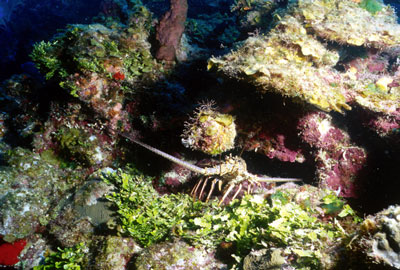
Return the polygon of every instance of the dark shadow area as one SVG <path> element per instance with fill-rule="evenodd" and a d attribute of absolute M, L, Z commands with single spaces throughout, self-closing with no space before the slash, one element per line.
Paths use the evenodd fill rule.
<path fill-rule="evenodd" d="M 348 130 L 353 141 L 358 145 L 365 148 L 367 152 L 367 161 L 360 175 L 360 195 L 358 199 L 352 200 L 355 203 L 351 206 L 364 214 L 373 214 L 391 205 L 400 204 L 400 199 L 399 192 L 400 188 L 399 173 L 398 167 L 400 163 L 400 147 L 393 138 L 381 138 L 376 133 L 364 126 L 368 118 L 368 114 L 355 106 L 352 111 L 346 112 L 348 122 L 349 120 Z"/>
<path fill-rule="evenodd" d="M 27 63 L 31 61 L 29 57 L 33 44 L 42 40 L 49 40 L 53 35 L 57 33 L 57 29 L 65 28 L 66 24 L 83 23 L 89 23 L 93 16 L 97 15 L 101 10 L 101 0 L 93 0 L 81 1 L 75 0 L 63 1 L 51 0 L 47 1 L 37 0 L 26 1 L 20 0 L 1 0 L 0 5 L 4 13 L 0 15 L 0 46 L 2 49 L 0 52 L 0 80 L 6 79 L 13 74 L 25 73 L 36 73 L 31 64 Z"/>

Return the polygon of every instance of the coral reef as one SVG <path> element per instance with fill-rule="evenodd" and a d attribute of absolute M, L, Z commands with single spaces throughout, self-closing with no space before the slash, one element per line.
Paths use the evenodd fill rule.
<path fill-rule="evenodd" d="M 48 120 L 43 124 L 44 132 L 39 134 L 35 134 L 32 143 L 36 151 L 40 153 L 49 151 L 57 153 L 58 157 L 62 159 L 65 166 L 88 168 L 87 174 L 99 167 L 106 166 L 111 164 L 117 154 L 116 144 L 115 139 L 103 130 L 107 126 L 107 122 L 94 119 L 85 112 L 85 108 L 80 104 L 75 102 L 70 102 L 65 106 L 53 105 Z"/>
<path fill-rule="evenodd" d="M 397 34 L 400 29 L 397 23 L 395 14 L 390 6 L 386 6 L 375 1 L 364 1 L 358 4 L 353 1 L 330 1 L 329 3 L 325 1 L 299 1 L 299 9 L 305 20 L 318 35 L 325 38 L 339 43 L 360 46 L 374 47 L 378 48 L 397 44 L 399 41 Z M 381 8 L 372 8 L 368 3 L 375 2 Z M 351 28 L 346 28 L 346 24 L 354 26 Z"/>
<path fill-rule="evenodd" d="M 366 150 L 359 146 L 346 135 L 345 143 L 341 138 L 346 132 L 336 130 L 337 137 L 331 138 L 331 146 L 342 145 L 331 149 L 323 144 L 325 139 L 321 138 L 320 142 L 311 143 L 311 136 L 319 136 L 319 131 L 306 124 L 308 115 L 303 115 L 303 110 L 321 110 L 327 112 L 335 111 L 343 113 L 352 108 L 356 108 L 354 119 L 359 118 L 364 125 L 374 130 L 378 135 L 398 141 L 399 111 L 399 100 L 397 68 L 398 46 L 397 33 L 400 29 L 396 22 L 396 18 L 391 7 L 379 3 L 380 8 L 371 12 L 364 4 L 358 4 L 352 1 L 295 1 L 290 3 L 287 10 L 268 33 L 266 28 L 245 40 L 233 51 L 220 57 L 212 57 L 208 63 L 208 68 L 228 78 L 243 81 L 252 86 L 266 97 L 271 93 L 290 98 L 293 102 L 302 104 L 303 108 L 299 108 L 297 113 L 289 109 L 288 112 L 297 114 L 302 140 L 314 148 L 312 155 L 316 160 L 317 169 L 316 174 L 319 182 L 337 191 L 342 195 L 352 197 L 356 196 L 357 183 L 356 179 L 367 159 Z M 272 157 L 281 155 L 280 160 L 297 160 L 299 151 L 287 151 L 281 136 L 269 137 L 268 144 L 263 141 L 264 132 L 251 128 L 244 133 L 251 134 L 250 139 L 267 156 Z M 360 46 L 348 50 L 342 47 L 347 45 Z M 357 25 L 357 29 L 351 28 L 347 25 Z M 375 27 L 368 27 L 373 22 Z M 269 151 L 268 146 L 276 151 Z"/>
<path fill-rule="evenodd" d="M 318 38 L 343 44 L 384 48 L 398 44 L 397 33 L 400 29 L 396 23 L 393 11 L 390 7 L 384 6 L 381 11 L 374 15 L 363 9 L 353 1 L 302 1 L 292 4 L 291 11 L 286 14 L 266 36 L 261 35 L 248 38 L 236 51 L 219 58 L 211 58 L 208 65 L 209 69 L 218 69 L 228 76 L 248 81 L 256 86 L 263 93 L 273 90 L 284 96 L 302 100 L 317 107 L 322 110 L 329 111 L 334 110 L 340 112 L 351 109 L 351 104 L 356 103 L 370 110 L 389 113 L 395 113 L 398 109 L 398 104 L 394 101 L 398 99 L 397 88 L 386 91 L 366 92 L 366 88 L 370 82 L 355 78 L 351 72 L 339 72 L 335 67 L 339 60 L 339 50 L 334 46 L 328 46 Z M 380 78 L 373 82 L 385 89 L 391 80 Z M 350 28 L 346 25 L 356 25 L 359 29 Z M 372 22 L 375 27 L 368 27 Z M 334 14 L 345 14 L 340 16 Z"/>
<path fill-rule="evenodd" d="M 147 41 L 151 24 L 151 14 L 143 5 L 130 3 L 132 11 L 126 25 L 121 23 L 107 26 L 101 24 L 79 25 L 70 25 L 63 34 L 48 42 L 40 42 L 35 45 L 31 55 L 40 71 L 46 74 L 46 78 L 58 81 L 60 86 L 70 91 L 72 95 L 89 104 L 93 110 L 110 121 L 110 127 L 116 130 L 118 122 L 126 122 L 128 117 L 123 109 L 124 100 L 126 91 L 131 93 L 139 88 L 140 84 L 157 79 L 161 74 L 160 67 L 150 53 L 151 44 Z"/>
<path fill-rule="evenodd" d="M 85 182 L 73 195 L 73 200 L 64 200 L 60 202 L 58 206 L 60 209 L 57 216 L 48 224 L 48 233 L 55 239 L 65 247 L 72 247 L 82 242 L 89 243 L 95 234 L 95 230 L 101 230 L 111 220 L 112 212 L 110 209 L 110 204 L 102 197 L 112 188 L 103 182 L 94 180 Z"/>
<path fill-rule="evenodd" d="M 272 31 L 267 37 L 259 35 L 246 39 L 241 47 L 237 50 L 220 58 L 213 58 L 209 60 L 208 68 L 220 70 L 228 76 L 248 81 L 257 86 L 263 93 L 273 90 L 283 95 L 304 100 L 323 110 L 336 110 L 349 109 L 344 91 L 345 83 L 340 74 L 331 67 L 335 65 L 339 59 L 338 53 L 325 47 L 311 35 L 297 18 L 287 15 Z"/>
<path fill-rule="evenodd" d="M 300 142 L 297 137 L 292 136 L 293 132 L 297 132 L 294 128 L 298 120 L 296 114 L 294 117 L 286 115 L 265 114 L 255 115 L 251 115 L 245 118 L 241 118 L 236 121 L 238 126 L 238 133 L 243 135 L 238 138 L 238 147 L 246 151 L 253 151 L 264 155 L 271 159 L 277 159 L 284 162 L 294 162 L 303 163 L 306 159 Z"/>
<path fill-rule="evenodd" d="M 183 0 L 154 1 L 126 0 L 104 0 L 100 6 L 103 11 L 88 24 L 70 24 L 50 40 L 34 44 L 31 56 L 42 76 L 33 68 L 29 74 L 14 75 L 0 84 L 0 266 L 27 269 L 246 269 L 353 269 L 400 268 L 399 208 L 387 192 L 378 203 L 370 199 L 377 182 L 385 192 L 397 191 L 398 182 L 385 171 L 395 172 L 400 140 L 400 29 L 393 9 L 379 0 L 301 0 L 279 1 L 247 0 L 189 1 Z M 157 22 L 149 8 L 156 7 L 156 17 L 167 11 Z M 186 116 L 202 100 L 216 100 L 200 104 L 191 116 Z"/>
<path fill-rule="evenodd" d="M 398 102 L 399 98 L 399 73 L 398 46 L 380 51 L 373 49 L 369 49 L 362 53 L 361 56 L 356 58 L 352 57 L 343 66 L 353 78 L 363 82 L 364 86 L 363 92 L 355 98 L 359 106 L 366 110 L 362 119 L 364 125 L 368 127 L 382 137 L 396 137 L 395 132 L 400 126 Z"/>
<path fill-rule="evenodd" d="M 366 150 L 351 143 L 349 135 L 345 131 L 334 125 L 331 115 L 321 112 L 312 112 L 304 116 L 299 122 L 298 128 L 303 141 L 315 149 L 314 156 L 317 168 L 316 173 L 321 187 L 329 188 L 335 191 L 342 196 L 347 197 L 357 197 L 362 184 L 358 177 L 366 162 L 367 156 Z"/>
<path fill-rule="evenodd" d="M 194 176 L 194 173 L 190 170 L 180 165 L 174 163 L 171 168 L 172 169 L 168 170 L 164 175 L 163 173 L 162 177 L 156 181 L 160 184 L 162 183 L 165 187 L 166 191 L 170 191 L 169 192 L 181 190 L 183 186 L 189 182 Z M 156 190 L 160 193 L 162 193 L 160 189 Z"/>

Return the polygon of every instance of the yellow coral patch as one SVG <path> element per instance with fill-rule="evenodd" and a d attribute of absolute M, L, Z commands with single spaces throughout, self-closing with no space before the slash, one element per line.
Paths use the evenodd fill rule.
<path fill-rule="evenodd" d="M 381 77 L 375 84 L 378 88 L 380 90 L 386 92 L 388 91 L 388 85 L 393 82 L 393 79 L 390 77 Z"/>

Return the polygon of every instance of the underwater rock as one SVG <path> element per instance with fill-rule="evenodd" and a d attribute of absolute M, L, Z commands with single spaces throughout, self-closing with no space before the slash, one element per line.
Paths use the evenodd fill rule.
<path fill-rule="evenodd" d="M 350 109 L 345 95 L 343 78 L 332 66 L 336 64 L 339 59 L 339 55 L 336 51 L 325 48 L 320 42 L 310 35 L 298 19 L 288 15 L 266 36 L 258 35 L 247 38 L 237 50 L 218 58 L 210 58 L 207 68 L 219 70 L 227 76 L 246 81 L 255 86 L 262 94 L 273 90 L 281 95 L 303 100 L 314 105 L 323 110 L 329 111 L 331 110 L 342 111 L 342 109 Z"/>
<path fill-rule="evenodd" d="M 97 244 L 97 250 L 96 254 L 94 261 L 93 269 L 104 270 L 121 270 L 130 269 L 128 265 L 132 259 L 132 255 L 133 256 L 138 253 L 141 249 L 131 238 L 116 236 L 107 236 L 101 242 Z"/>
<path fill-rule="evenodd" d="M 237 20 L 236 16 L 231 16 L 232 14 L 223 13 L 219 10 L 213 13 L 201 14 L 196 15 L 196 18 L 188 18 L 185 27 L 185 32 L 181 40 L 181 51 L 186 52 L 186 60 L 189 61 L 196 59 L 208 59 L 210 56 L 218 51 L 223 51 L 233 45 L 239 38 L 241 33 L 238 29 Z"/>
<path fill-rule="evenodd" d="M 377 8 L 371 12 L 363 3 L 359 4 L 355 1 L 348 0 L 344 1 L 340 0 L 325 1 L 321 0 L 299 0 L 298 14 L 304 17 L 305 22 L 314 30 L 317 35 L 328 40 L 343 44 L 380 48 L 389 46 L 400 43 L 400 27 L 397 23 L 397 18 L 393 9 L 389 6 L 384 5 L 381 1 L 361 1 L 364 2 L 375 2 L 381 8 Z"/>
<path fill-rule="evenodd" d="M 0 28 L 3 29 L 7 29 L 8 27 L 8 25 L 11 19 L 12 14 L 21 7 L 24 3 L 24 1 L 22 0 L 17 0 L 13 1 L 9 1 L 1 2 L 0 5 L 0 12 L 1 16 L 0 23 Z"/>
<path fill-rule="evenodd" d="M 274 114 L 260 113 L 255 117 L 251 115 L 242 119 L 243 115 L 238 116 L 237 126 L 238 132 L 241 136 L 238 137 L 238 149 L 242 148 L 246 151 L 253 151 L 264 155 L 271 159 L 277 159 L 284 162 L 294 162 L 303 163 L 305 160 L 304 150 L 298 137 L 293 135 L 295 131 L 297 134 L 296 125 L 298 119 L 298 115 L 286 114 L 278 115 Z"/>
<path fill-rule="evenodd" d="M 155 185 L 154 185 L 158 192 L 162 194 L 166 191 L 171 192 L 175 192 L 182 189 L 182 187 L 186 184 L 192 179 L 195 174 L 190 170 L 180 165 L 174 163 L 174 164 L 171 165 L 171 169 L 170 169 L 164 174 L 162 176 L 157 182 L 159 182 Z M 194 162 L 183 159 L 184 160 L 189 162 L 190 163 Z M 165 190 L 161 190 L 163 186 Z M 180 158 L 182 159 L 182 155 Z"/>
<path fill-rule="evenodd" d="M 4 136 L 7 132 L 8 129 L 5 123 L 6 118 L 7 120 L 7 115 L 5 114 L 0 114 L 0 139 L 2 140 Z M 1 152 L 3 152 L 2 150 Z"/>
<path fill-rule="evenodd" d="M 113 211 L 110 210 L 111 204 L 104 198 L 105 194 L 109 192 L 112 187 L 101 181 L 94 179 L 85 182 L 83 186 L 78 189 L 75 193 L 72 201 L 66 200 L 60 202 L 59 208 L 61 208 L 61 210 L 56 218 L 49 223 L 49 233 L 53 235 L 65 247 L 71 247 L 81 242 L 89 242 L 95 231 L 107 230 L 107 223 L 111 218 Z"/>
<path fill-rule="evenodd" d="M 25 248 L 21 253 L 19 256 L 20 261 L 19 265 L 24 267 L 24 269 L 31 269 L 35 266 L 39 265 L 42 260 L 44 255 L 46 251 L 50 250 L 50 247 L 42 235 L 41 235 L 37 233 L 28 238 L 27 240 L 27 244 Z"/>
<path fill-rule="evenodd" d="M 271 249 L 269 250 L 265 249 L 253 251 L 245 257 L 243 264 L 243 270 L 294 270 L 295 268 L 290 266 L 284 256 L 282 256 L 283 250 L 281 249 Z"/>
<path fill-rule="evenodd" d="M 288 139 L 282 134 L 277 135 L 276 138 L 268 136 L 266 133 L 263 134 L 260 132 L 253 137 L 246 141 L 244 148 L 247 151 L 253 151 L 264 154 L 266 156 L 272 159 L 275 158 L 282 161 L 287 162 L 297 162 L 302 163 L 305 159 L 301 149 L 292 149 L 284 142 Z"/>
<path fill-rule="evenodd" d="M 381 137 L 385 138 L 389 138 L 393 140 L 395 144 L 399 145 L 400 141 L 400 115 L 398 116 L 391 116 L 383 114 L 368 114 L 365 116 L 369 116 L 368 121 L 365 122 L 365 124 L 378 134 Z"/>
<path fill-rule="evenodd" d="M 319 187 L 328 188 L 335 191 L 342 196 L 347 197 L 358 197 L 359 190 L 362 185 L 359 175 L 367 160 L 367 151 L 351 142 L 349 134 L 344 130 L 336 126 L 332 121 L 332 117 L 326 113 L 320 112 L 312 112 L 305 115 L 299 122 L 298 127 L 300 136 L 304 142 L 308 144 L 314 149 L 313 154 L 315 158 L 317 168 L 316 173 L 319 180 Z"/>
<path fill-rule="evenodd" d="M 90 217 L 86 216 L 83 217 L 76 211 L 71 207 L 67 207 L 60 212 L 57 217 L 49 223 L 48 230 L 49 234 L 62 244 L 62 247 L 72 247 L 82 242 L 91 242 L 95 228 L 91 222 Z"/>
<path fill-rule="evenodd" d="M 204 248 L 194 247 L 191 246 L 182 241 L 176 241 L 172 242 L 167 242 L 153 245 L 146 249 L 136 258 L 135 265 L 137 270 L 145 270 L 149 269 L 158 270 L 197 270 L 226 269 L 226 266 L 214 258 L 214 254 L 207 252 Z"/>
<path fill-rule="evenodd" d="M 364 233 L 368 234 L 363 241 L 364 245 L 366 245 L 364 251 L 369 258 L 374 263 L 379 263 L 385 265 L 394 267 L 396 269 L 400 269 L 400 206 L 393 205 L 373 216 L 370 216 L 365 219 L 362 226 Z"/>
<path fill-rule="evenodd" d="M 3 125 L 1 133 L 10 142 L 15 143 L 16 139 L 23 140 L 32 137 L 37 129 L 40 127 L 39 104 L 41 82 L 30 76 L 25 74 L 21 74 L 17 75 L 14 75 L 0 84 L 0 98 L 1 114 L 4 121 L 2 123 Z"/>
<path fill-rule="evenodd" d="M 54 205 L 66 191 L 74 186 L 78 181 L 79 170 L 63 169 L 59 167 L 60 163 L 55 157 L 51 157 L 50 153 L 40 155 L 21 148 L 16 148 L 9 152 L 7 160 L 10 167 L 3 167 L 0 171 L 0 233 L 5 241 L 12 242 L 18 239 L 25 238 L 35 232 L 38 228 L 47 224 L 51 218 L 50 214 Z"/>
<path fill-rule="evenodd" d="M 84 185 L 74 194 L 74 200 L 72 204 L 75 211 L 77 211 L 78 215 L 82 217 L 89 217 L 91 223 L 94 227 L 98 227 L 105 224 L 110 220 L 113 213 L 111 209 L 111 204 L 105 199 L 105 195 L 112 189 L 112 186 L 108 185 L 102 181 L 95 179 L 87 180 Z"/>
<path fill-rule="evenodd" d="M 179 48 L 180 41 L 185 28 L 185 24 L 187 13 L 188 7 L 187 0 L 170 0 L 170 10 L 164 14 L 156 28 L 156 38 L 159 43 L 159 47 L 156 53 L 156 58 L 159 60 L 172 61 L 176 60 L 176 53 Z"/>
<path fill-rule="evenodd" d="M 400 95 L 400 66 L 399 54 L 400 48 L 398 45 L 381 51 L 382 50 L 369 49 L 360 52 L 362 56 L 350 60 L 345 63 L 344 67 L 348 73 L 358 81 L 358 83 L 362 82 L 364 89 L 361 95 L 356 96 L 357 105 L 363 109 L 363 113 L 359 117 L 364 125 L 373 131 L 379 136 L 383 138 L 390 138 L 396 141 L 400 140 L 397 131 L 400 127 L 400 109 L 399 105 Z"/>
<path fill-rule="evenodd" d="M 154 27 L 150 12 L 142 6 L 128 10 L 109 10 L 109 14 L 127 17 L 125 22 L 110 17 L 101 24 L 72 25 L 49 41 L 36 44 L 32 57 L 49 81 L 48 86 L 59 84 L 69 92 L 69 100 L 49 99 L 53 104 L 38 123 L 28 112 L 36 113 L 36 107 L 23 100 L 33 92 L 25 92 L 23 76 L 10 80 L 14 100 L 26 105 L 18 126 L 29 127 L 24 134 L 35 135 L 33 147 L 37 153 L 4 147 L 13 156 L 5 160 L 9 166 L 0 169 L 0 235 L 8 244 L 28 241 L 21 255 L 21 265 L 36 266 L 40 257 L 59 245 L 59 257 L 54 255 L 52 263 L 71 250 L 81 268 L 110 269 L 140 269 L 228 269 L 213 256 L 221 246 L 229 258 L 248 270 L 265 268 L 286 269 L 333 269 L 345 248 L 353 243 L 354 228 L 358 226 L 355 212 L 338 195 L 355 198 L 361 183 L 358 178 L 367 158 L 366 150 L 353 141 L 345 127 L 335 122 L 332 111 L 344 112 L 352 107 L 369 114 L 369 126 L 379 134 L 397 134 L 399 127 L 399 78 L 396 51 L 399 37 L 391 9 L 379 4 L 374 10 L 350 0 L 314 1 L 306 0 L 290 1 L 288 10 L 271 13 L 281 1 L 238 1 L 237 4 L 249 28 L 263 26 L 266 19 L 271 19 L 271 23 L 241 43 L 236 51 L 209 61 L 209 67 L 218 69 L 230 77 L 246 81 L 249 89 L 257 89 L 263 94 L 273 90 L 279 98 L 269 102 L 252 104 L 271 104 L 277 99 L 286 106 L 279 109 L 245 107 L 241 98 L 248 93 L 236 85 L 225 92 L 230 84 L 218 78 L 204 84 L 208 87 L 197 93 L 186 84 L 206 81 L 197 68 L 205 62 L 187 63 L 172 71 L 173 80 L 182 80 L 173 87 L 162 66 L 152 56 L 149 36 Z M 119 146 L 113 128 L 138 134 L 137 123 L 151 132 L 144 139 L 168 142 L 168 138 L 176 138 L 182 119 L 173 112 L 187 110 L 183 106 L 171 112 L 175 104 L 189 107 L 193 104 L 186 101 L 209 95 L 242 104 L 245 117 L 232 109 L 232 115 L 220 113 L 205 104 L 187 124 L 183 140 L 185 145 L 211 155 L 217 155 L 234 148 L 236 134 L 250 139 L 241 143 L 245 150 L 258 150 L 268 157 L 287 162 L 302 162 L 311 155 L 317 166 L 316 171 L 320 186 L 285 184 L 278 186 L 262 183 L 251 193 L 249 182 L 244 180 L 242 190 L 233 190 L 226 205 L 219 205 L 216 198 L 206 203 L 186 195 L 186 182 L 193 174 L 176 165 L 161 179 L 172 192 L 160 196 L 153 180 L 136 169 L 136 162 L 126 167 L 128 172 L 108 176 L 115 189 L 93 177 L 87 178 L 94 170 L 113 165 L 103 171 L 122 172 L 122 167 L 128 163 L 129 150 L 122 142 Z M 369 250 L 387 264 L 399 268 L 400 235 L 397 231 L 400 213 L 397 208 L 389 213 L 383 213 L 373 221 L 377 230 L 371 233 Z M 342 58 L 355 44 L 368 53 L 365 61 L 350 60 Z M 348 41 L 341 31 L 353 31 L 349 23 L 357 24 L 357 18 L 363 27 L 372 22 L 368 33 L 347 33 Z M 168 57 L 176 59 L 179 43 L 167 39 Z M 234 19 L 222 19 L 221 25 L 232 22 L 232 39 L 221 36 L 217 41 L 228 40 L 228 47 L 236 36 Z M 170 37 L 181 39 L 184 18 L 180 18 L 180 25 Z M 158 174 L 154 160 L 150 159 L 151 175 Z M 9 132 L 9 127 L 0 121 L 0 134 Z M 158 114 L 175 117 L 174 123 L 163 120 Z M 140 1 L 117 1 L 131 7 Z M 342 23 L 337 20 L 338 12 L 346 12 Z M 379 53 L 363 48 L 368 46 L 383 49 Z M 4 114 L 0 119 L 11 122 L 14 118 Z M 211 27 L 199 34 L 220 30 Z M 297 166 L 315 165 L 313 160 Z M 152 111 L 149 117 L 142 114 L 142 110 Z M 112 213 L 105 197 L 113 203 Z M 180 93 L 174 96 L 167 86 Z M 271 33 L 262 32 L 272 25 Z M 204 26 L 208 17 L 202 17 Z M 199 38 L 198 43 L 207 43 Z"/>
<path fill-rule="evenodd" d="M 240 20 L 240 27 L 244 30 L 248 32 L 253 30 L 256 28 L 261 28 L 267 26 L 271 21 L 271 14 L 278 8 L 279 0 L 254 0 L 250 1 L 240 0 L 235 2 L 231 6 L 231 11 L 236 13 Z"/>

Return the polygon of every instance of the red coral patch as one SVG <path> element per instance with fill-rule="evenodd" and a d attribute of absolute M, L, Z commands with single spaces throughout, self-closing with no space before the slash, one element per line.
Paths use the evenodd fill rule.
<path fill-rule="evenodd" d="M 14 265 L 19 262 L 19 261 L 18 257 L 19 255 L 26 245 L 26 240 L 22 239 L 16 241 L 12 243 L 8 243 L 3 241 L 0 236 L 0 265 L 6 266 L 10 266 Z"/>
<path fill-rule="evenodd" d="M 123 80 L 125 79 L 125 75 L 123 73 L 119 72 L 118 72 L 114 74 L 113 73 L 113 78 L 116 80 Z"/>

